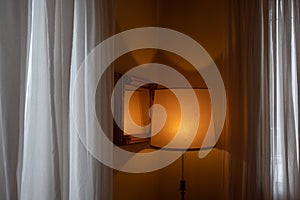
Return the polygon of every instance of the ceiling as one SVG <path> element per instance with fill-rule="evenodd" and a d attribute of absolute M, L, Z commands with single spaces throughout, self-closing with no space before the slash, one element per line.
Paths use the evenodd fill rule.
<path fill-rule="evenodd" d="M 210 55 L 220 70 L 224 66 L 223 62 L 223 58 L 225 42 L 225 21 L 226 15 L 225 0 L 191 0 L 187 1 L 179 0 L 116 0 L 116 25 L 115 32 L 117 33 L 134 28 L 154 26 L 155 27 L 162 27 L 172 29 L 188 35 L 202 45 Z M 116 72 L 123 73 L 136 66 L 147 63 L 155 62 L 167 65 L 179 71 L 189 80 L 193 87 L 207 87 L 202 78 L 191 64 L 181 57 L 172 53 L 160 50 L 152 49 L 144 49 L 131 52 L 124 55 L 117 59 L 114 64 Z"/>

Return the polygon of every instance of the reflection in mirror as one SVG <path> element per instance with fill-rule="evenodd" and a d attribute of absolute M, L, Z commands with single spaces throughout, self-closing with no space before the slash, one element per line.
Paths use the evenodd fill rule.
<path fill-rule="evenodd" d="M 120 127 L 114 122 L 114 143 L 117 145 L 131 144 L 141 142 L 150 142 L 150 118 L 151 114 L 149 110 L 152 104 L 153 100 L 153 92 L 157 84 L 142 84 L 143 86 L 135 90 L 136 86 L 144 81 L 140 79 L 135 77 L 126 77 L 121 79 L 122 75 L 115 73 L 115 84 L 119 81 L 121 81 L 122 87 L 121 91 L 115 91 L 117 100 L 115 102 L 115 107 L 118 111 L 119 115 L 114 116 L 118 118 L 121 123 Z"/>
<path fill-rule="evenodd" d="M 133 86 L 127 84 L 125 85 L 124 98 L 124 135 L 127 136 L 131 136 L 137 138 L 146 138 L 151 136 L 149 134 L 150 130 L 150 126 L 146 126 L 150 123 L 149 113 L 150 103 L 150 90 L 147 88 L 138 88 L 140 89 L 134 91 Z"/>

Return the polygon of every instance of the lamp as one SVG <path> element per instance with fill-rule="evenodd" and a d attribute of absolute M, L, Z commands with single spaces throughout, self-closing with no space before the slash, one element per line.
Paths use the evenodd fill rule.
<path fill-rule="evenodd" d="M 173 138 L 178 134 L 178 130 L 182 130 L 184 134 L 180 134 L 180 137 L 178 141 L 183 141 L 187 138 L 194 137 L 193 141 L 187 150 L 197 150 L 213 148 L 212 146 L 202 146 L 203 141 L 208 130 L 211 117 L 211 104 L 210 97 L 208 89 L 175 89 L 177 94 L 178 93 L 187 97 L 193 93 L 196 95 L 198 102 L 200 113 L 200 117 L 197 131 L 196 136 L 192 133 L 188 131 L 189 127 L 193 125 L 189 124 L 192 120 L 181 120 L 181 114 L 180 105 L 175 95 L 171 90 L 165 89 L 159 89 L 154 91 L 154 105 L 158 104 L 162 106 L 167 114 L 166 121 L 162 122 L 162 118 L 161 109 L 158 109 L 154 106 L 152 111 L 151 130 L 151 138 L 150 145 L 155 148 L 163 148 L 172 141 Z M 186 189 L 184 175 L 184 152 L 181 158 L 181 179 L 180 183 L 181 199 L 184 199 L 184 194 Z M 167 150 L 184 151 L 187 149 L 179 142 L 171 144 L 173 145 L 169 145 Z M 185 98 L 186 102 L 179 102 L 191 107 L 193 105 L 188 102 L 189 98 Z M 194 117 L 192 114 L 186 117 L 192 118 Z M 192 107 L 188 109 L 196 109 Z"/>

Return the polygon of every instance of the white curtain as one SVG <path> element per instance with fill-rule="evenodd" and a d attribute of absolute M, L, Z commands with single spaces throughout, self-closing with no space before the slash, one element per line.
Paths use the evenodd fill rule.
<path fill-rule="evenodd" d="M 70 120 L 70 83 L 74 79 L 80 64 L 94 47 L 107 37 L 112 34 L 113 23 L 112 2 L 103 0 L 96 1 L 66 0 L 49 1 L 43 0 L 30 0 L 26 1 L 0 1 L 0 132 L 0 199 L 112 199 L 112 175 L 110 169 L 101 164 L 90 155 L 80 141 Z M 100 103 L 98 110 L 106 124 L 106 131 L 112 132 L 112 121 L 108 112 L 100 112 L 106 108 L 113 81 L 113 70 L 109 70 L 103 80 L 107 86 L 103 88 L 105 95 L 98 96 Z"/>
<path fill-rule="evenodd" d="M 246 1 L 230 0 L 228 4 L 228 38 L 227 51 L 228 67 L 226 79 L 229 107 L 229 114 L 226 132 L 225 146 L 231 154 L 229 165 L 229 173 L 227 183 L 227 199 L 300 199 L 300 181 L 299 152 L 300 148 L 299 141 L 299 128 L 300 48 L 300 2 L 296 0 L 272 0 Z"/>
<path fill-rule="evenodd" d="M 299 35 L 300 31 L 299 20 L 299 1 L 292 0 L 268 1 L 268 14 L 264 15 L 268 27 L 265 27 L 268 51 L 264 48 L 265 55 L 264 62 L 268 70 L 264 71 L 264 76 L 268 77 L 269 81 L 264 83 L 269 86 L 267 91 L 270 96 L 268 100 L 269 104 L 268 108 L 270 111 L 270 131 L 271 135 L 270 139 L 271 147 L 271 193 L 274 199 L 300 199 L 300 181 L 299 152 L 300 148 L 299 127 L 299 87 L 299 80 L 300 64 L 299 60 L 300 48 L 300 40 Z"/>

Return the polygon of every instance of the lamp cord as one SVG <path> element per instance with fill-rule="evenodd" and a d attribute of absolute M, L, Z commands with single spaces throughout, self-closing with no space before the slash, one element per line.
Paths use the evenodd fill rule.
<path fill-rule="evenodd" d="M 186 188 L 184 176 L 184 152 L 181 157 L 181 175 L 180 186 L 181 196 L 181 200 L 184 200 L 184 196 Z"/>

